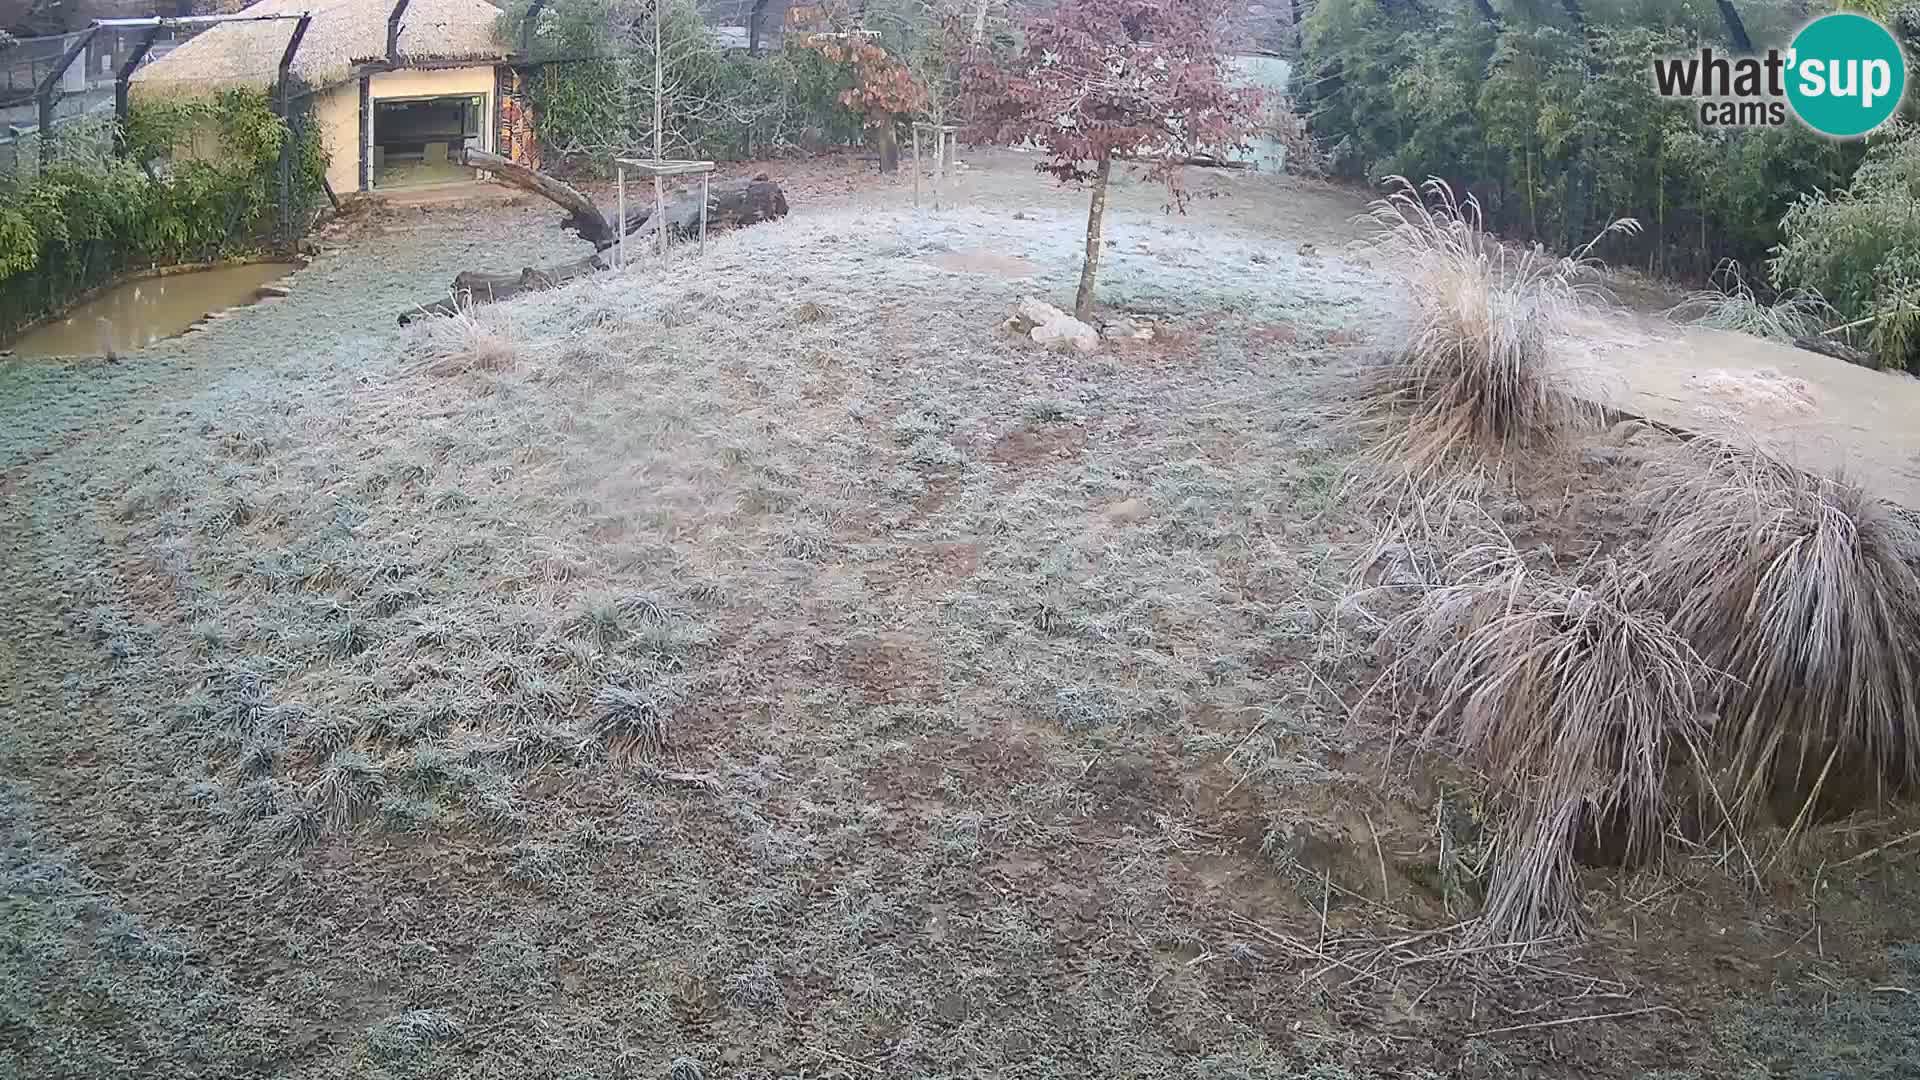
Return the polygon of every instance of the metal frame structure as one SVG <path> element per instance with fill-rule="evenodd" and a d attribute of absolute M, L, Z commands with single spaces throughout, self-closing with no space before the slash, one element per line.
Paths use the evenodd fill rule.
<path fill-rule="evenodd" d="M 917 122 L 912 125 L 914 190 L 914 203 L 916 207 L 920 205 L 921 151 L 921 137 L 923 132 L 935 135 L 935 159 L 933 183 L 934 210 L 941 209 L 941 193 L 945 176 L 945 166 L 955 133 L 959 130 L 958 126 Z"/>
<path fill-rule="evenodd" d="M 703 253 L 706 233 L 711 174 L 715 171 L 716 162 L 708 161 L 616 158 L 617 172 L 617 229 L 615 266 L 624 266 L 626 261 L 626 172 L 628 168 L 652 178 L 655 198 L 654 221 L 658 238 L 657 250 L 664 255 L 667 244 L 667 230 L 664 218 L 664 198 L 663 177 L 698 174 L 701 179 L 701 207 L 699 231 L 699 246 Z"/>

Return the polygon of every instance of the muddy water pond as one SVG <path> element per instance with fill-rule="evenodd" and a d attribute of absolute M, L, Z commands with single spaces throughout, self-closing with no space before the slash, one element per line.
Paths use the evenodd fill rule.
<path fill-rule="evenodd" d="M 253 301 L 260 286 L 279 279 L 297 267 L 291 263 L 260 263 L 219 267 L 132 280 L 113 287 L 74 308 L 63 317 L 27 330 L 9 346 L 16 357 L 31 358 L 77 355 L 128 354 L 157 341 L 180 334 L 209 313 Z"/>

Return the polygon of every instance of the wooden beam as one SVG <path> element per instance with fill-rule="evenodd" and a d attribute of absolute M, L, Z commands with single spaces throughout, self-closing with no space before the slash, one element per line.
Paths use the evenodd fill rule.
<path fill-rule="evenodd" d="M 143 34 L 116 74 L 115 91 L 115 109 L 117 124 L 115 135 L 115 151 L 118 156 L 125 156 L 128 150 L 125 129 L 130 113 L 130 79 L 157 39 L 161 28 L 156 25 Z"/>
<path fill-rule="evenodd" d="M 399 38 L 402 27 L 401 22 L 407 10 L 410 0 L 396 0 L 387 22 L 386 46 L 385 57 L 390 62 L 397 62 L 399 58 Z"/>
<path fill-rule="evenodd" d="M 53 146 L 56 137 L 54 132 L 55 106 L 60 96 L 58 85 L 65 72 L 77 57 L 82 54 L 97 34 L 100 26 L 94 25 L 79 34 L 58 59 L 36 89 L 38 101 L 39 131 L 38 157 L 40 166 L 44 168 L 50 163 Z"/>

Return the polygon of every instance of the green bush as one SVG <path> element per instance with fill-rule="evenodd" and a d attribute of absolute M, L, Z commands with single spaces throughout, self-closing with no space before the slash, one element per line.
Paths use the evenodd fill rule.
<path fill-rule="evenodd" d="M 1299 96 L 1314 135 L 1329 147 L 1336 169 L 1355 179 L 1377 180 L 1385 175 L 1438 176 L 1479 198 L 1491 229 L 1567 249 L 1619 217 L 1636 217 L 1647 228 L 1633 244 L 1614 243 L 1607 259 L 1702 279 L 1726 258 L 1757 268 L 1780 238 L 1779 221 L 1801 192 L 1844 183 L 1861 156 L 1858 146 L 1821 138 L 1799 127 L 1721 132 L 1700 127 L 1689 104 L 1658 98 L 1651 76 L 1652 60 L 1709 45 L 1729 52 L 1717 4 L 1700 0 L 1584 0 L 1585 33 L 1566 16 L 1567 5 L 1494 1 L 1497 28 L 1469 3 L 1388 4 L 1373 0 L 1321 0 L 1306 20 Z M 1785 40 L 1792 33 L 1787 14 L 1770 5 L 1741 4 L 1755 41 Z"/>
<path fill-rule="evenodd" d="M 682 57 L 674 79 L 674 97 L 666 103 L 664 140 L 666 156 L 726 160 L 783 153 L 802 145 L 848 144 L 859 139 L 860 119 L 837 100 L 844 74 L 811 51 L 792 47 L 760 58 L 713 48 Z M 548 154 L 604 170 L 618 153 L 651 154 L 653 113 L 650 65 L 626 65 L 608 58 L 544 64 L 529 81 L 529 94 L 542 143 Z"/>
<path fill-rule="evenodd" d="M 1800 197 L 1781 221 L 1785 239 L 1775 252 L 1770 267 L 1776 286 L 1819 293 L 1832 305 L 1843 323 L 1862 322 L 1857 334 L 1883 366 L 1920 372 L 1920 131 L 1905 126 L 1876 138 L 1851 182 L 1837 193 L 1819 191 Z"/>
<path fill-rule="evenodd" d="M 277 163 L 289 129 L 259 91 L 229 91 L 213 99 L 140 105 L 132 111 L 125 129 L 127 156 L 86 164 L 57 164 L 0 193 L 0 332 L 8 332 L 70 303 L 75 296 L 135 269 L 222 258 L 256 250 L 270 240 L 281 207 Z M 302 124 L 289 200 L 293 220 L 303 223 L 320 196 L 326 161 L 316 124 Z M 168 160 L 196 129 L 216 131 L 221 151 L 213 160 Z"/>
<path fill-rule="evenodd" d="M 654 41 L 651 6 L 630 0 L 560 0 L 545 5 L 529 42 L 531 55 L 542 62 L 529 81 L 529 95 L 545 155 L 599 172 L 609 170 L 613 156 L 652 153 L 654 52 L 657 46 L 668 62 L 662 106 L 664 153 L 669 157 L 736 159 L 782 153 L 798 146 L 857 142 L 861 132 L 860 119 L 838 101 L 838 94 L 849 85 L 847 73 L 810 50 L 793 47 L 756 57 L 723 48 L 709 32 L 692 0 L 661 0 L 659 46 Z M 520 40 L 528 0 L 513 0 L 500 17 L 500 31 L 510 40 Z"/>

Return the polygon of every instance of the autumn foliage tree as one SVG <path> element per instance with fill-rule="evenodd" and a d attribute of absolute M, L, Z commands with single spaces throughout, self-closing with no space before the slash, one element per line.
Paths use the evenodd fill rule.
<path fill-rule="evenodd" d="M 789 25 L 802 32 L 801 44 L 818 52 L 826 61 L 847 68 L 852 84 L 841 92 L 838 100 L 861 116 L 865 127 L 873 133 L 883 173 L 894 173 L 898 167 L 897 117 L 921 110 L 927 101 L 926 91 L 911 69 L 879 42 L 877 32 L 858 26 L 856 14 L 840 4 L 799 5 L 789 9 Z"/>
<path fill-rule="evenodd" d="M 1061 0 L 1052 12 L 1027 17 L 1019 49 L 1010 56 L 978 55 L 966 68 L 963 103 L 970 141 L 1016 144 L 1032 141 L 1043 147 L 1048 157 L 1037 168 L 1063 180 L 1092 182 L 1083 271 L 1076 300 L 1077 317 L 1090 319 L 1109 184 L 1114 161 L 1144 163 L 1148 179 L 1167 183 L 1172 207 L 1182 207 L 1181 166 L 1196 155 L 1216 155 L 1245 143 L 1257 124 L 1260 95 L 1255 89 L 1236 86 L 1229 73 L 1228 0 Z"/>

